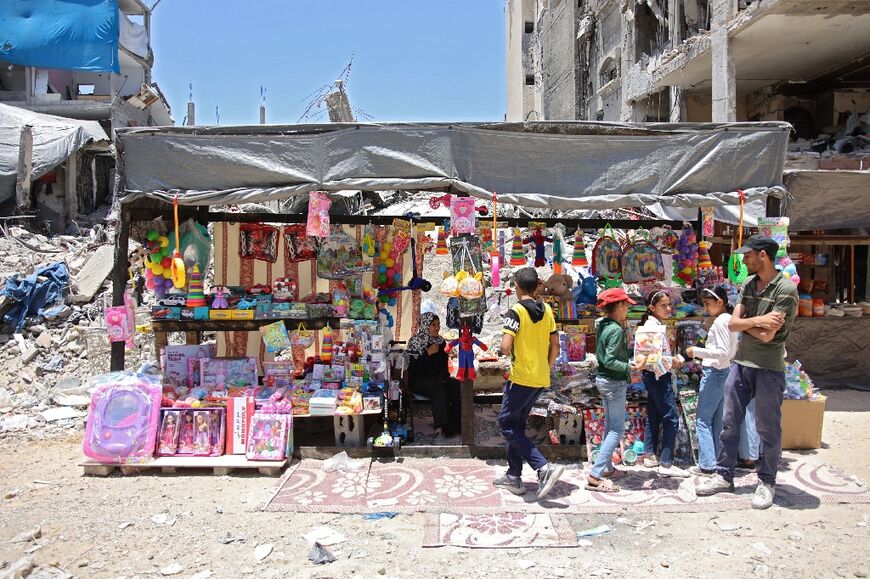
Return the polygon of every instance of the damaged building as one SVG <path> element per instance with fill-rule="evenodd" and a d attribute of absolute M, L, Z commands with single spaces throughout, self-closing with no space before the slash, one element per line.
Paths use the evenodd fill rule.
<path fill-rule="evenodd" d="M 74 221 L 110 201 L 114 172 L 113 130 L 119 127 L 174 125 L 167 101 L 152 78 L 151 11 L 142 0 L 125 0 L 61 6 L 41 0 L 13 7 L 0 26 L 0 105 L 22 109 L 34 114 L 17 114 L 6 108 L 2 157 L 4 165 L 0 171 L 0 214 L 30 214 L 40 228 L 48 223 L 51 229 L 62 232 L 75 227 Z M 44 140 L 64 135 L 68 145 L 53 148 Z M 74 137 L 78 131 L 85 137 Z M 5 134 L 13 130 L 21 134 Z"/>
<path fill-rule="evenodd" d="M 506 1 L 507 120 L 589 120 L 655 122 L 707 122 L 783 120 L 794 124 L 796 141 L 850 137 L 843 132 L 870 109 L 870 2 L 849 0 L 525 0 Z M 830 146 L 848 150 L 861 144 L 850 141 Z"/>

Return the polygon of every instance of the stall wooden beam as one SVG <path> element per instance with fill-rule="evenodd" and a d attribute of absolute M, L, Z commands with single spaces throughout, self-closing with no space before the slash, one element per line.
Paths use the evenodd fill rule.
<path fill-rule="evenodd" d="M 475 440 L 474 423 L 474 396 L 473 381 L 465 379 L 461 382 L 460 391 L 461 417 L 461 438 L 463 445 L 472 446 Z"/>
<path fill-rule="evenodd" d="M 129 211 L 122 205 L 120 210 L 119 221 L 115 242 L 114 268 L 112 275 L 113 290 L 112 295 L 112 302 L 114 306 L 124 305 L 124 295 L 128 278 L 128 258 L 130 226 L 131 222 Z M 120 371 L 125 369 L 125 342 L 111 342 L 110 369 L 114 371 Z"/>
<path fill-rule="evenodd" d="M 188 340 L 195 334 L 207 331 L 256 331 L 261 327 L 279 321 L 279 319 L 256 319 L 252 320 L 152 320 L 152 328 L 155 333 L 184 332 Z M 337 330 L 340 326 L 339 318 L 326 318 L 292 319 L 286 318 L 285 323 L 288 327 L 295 328 L 302 322 L 308 330 L 322 329 L 328 326 Z"/>

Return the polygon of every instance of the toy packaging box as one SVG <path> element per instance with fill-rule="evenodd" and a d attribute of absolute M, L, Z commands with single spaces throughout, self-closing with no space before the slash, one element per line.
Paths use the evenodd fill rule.
<path fill-rule="evenodd" d="M 286 457 L 288 421 L 292 430 L 292 415 L 266 414 L 254 414 L 250 422 L 247 439 L 246 456 L 249 460 L 284 460 Z"/>
<path fill-rule="evenodd" d="M 255 398 L 249 397 L 237 397 L 229 398 L 227 404 L 226 427 L 226 450 L 227 454 L 246 454 L 247 435 L 250 422 L 255 410 Z"/>
<path fill-rule="evenodd" d="M 256 358 L 250 357 L 241 357 L 237 358 L 212 358 L 201 362 L 201 371 L 200 386 L 210 391 L 236 387 L 256 386 L 258 383 L 257 362 Z"/>
<path fill-rule="evenodd" d="M 184 387 L 190 387 L 191 383 L 189 376 L 190 369 L 188 360 L 199 358 L 212 358 L 215 354 L 214 344 L 204 344 L 202 345 L 169 345 L 162 348 L 161 365 L 164 375 L 164 383 L 169 386 Z"/>

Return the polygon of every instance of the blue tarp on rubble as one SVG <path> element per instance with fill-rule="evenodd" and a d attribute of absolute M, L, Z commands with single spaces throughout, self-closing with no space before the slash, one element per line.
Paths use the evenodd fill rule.
<path fill-rule="evenodd" d="M 0 59 L 16 64 L 43 68 L 91 71 L 111 71 L 119 74 L 119 15 L 118 0 L 4 0 L 0 16 Z"/>
<path fill-rule="evenodd" d="M 64 298 L 69 286 L 69 271 L 65 262 L 56 262 L 40 268 L 28 277 L 13 276 L 8 279 L 2 293 L 15 302 L 11 308 L 4 317 L 4 321 L 14 326 L 16 331 L 20 329 L 28 316 L 45 316 L 54 308 L 63 306 Z"/>

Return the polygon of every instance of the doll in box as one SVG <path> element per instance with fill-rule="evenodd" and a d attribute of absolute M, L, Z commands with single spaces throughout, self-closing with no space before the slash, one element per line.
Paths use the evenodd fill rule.
<path fill-rule="evenodd" d="M 159 443 L 157 454 L 162 455 L 172 455 L 176 453 L 179 441 L 179 435 L 178 412 L 166 411 L 164 415 L 160 430 Z"/>
<path fill-rule="evenodd" d="M 209 432 L 210 456 L 222 456 L 224 447 L 225 430 L 223 418 L 224 414 L 222 410 L 211 410 L 209 413 Z"/>
<path fill-rule="evenodd" d="M 195 434 L 194 420 L 193 411 L 183 411 L 181 414 L 180 424 L 179 441 L 177 452 L 179 454 L 193 454 L 194 450 Z"/>
<path fill-rule="evenodd" d="M 193 449 L 194 454 L 201 456 L 209 455 L 211 449 L 208 419 L 209 411 L 194 411 L 194 427 L 195 433 Z"/>

